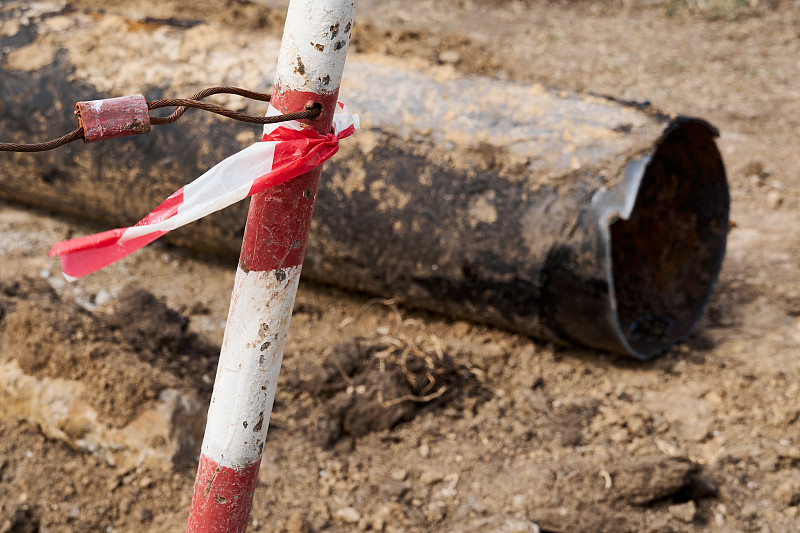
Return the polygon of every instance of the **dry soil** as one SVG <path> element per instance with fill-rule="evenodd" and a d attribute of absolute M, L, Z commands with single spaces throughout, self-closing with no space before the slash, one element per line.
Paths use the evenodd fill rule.
<path fill-rule="evenodd" d="M 300 289 L 248 531 L 455 531 L 554 531 L 741 531 L 800 532 L 800 164 L 800 3 L 710 2 L 721 9 L 687 8 L 695 2 L 598 2 L 361 0 L 352 51 L 450 65 L 459 71 L 650 102 L 657 108 L 705 117 L 721 130 L 720 146 L 729 172 L 733 226 L 721 278 L 706 316 L 693 336 L 654 361 L 643 363 L 589 350 L 560 348 L 499 330 L 397 307 L 394 303 L 304 282 Z M 166 387 L 188 388 L 208 399 L 236 265 L 157 244 L 81 282 L 67 286 L 46 250 L 56 240 L 107 228 L 7 204 L 0 206 L 0 361 L 15 358 L 29 375 L 82 379 L 93 392 L 93 405 L 113 425 L 122 425 Z M 179 531 L 185 526 L 195 465 L 170 471 L 139 469 L 120 471 L 95 457 L 45 437 L 33 423 L 0 422 L 0 532 Z M 285 3 L 229 1 L 208 5 L 279 35 Z M 160 2 L 157 17 L 171 17 L 170 2 Z"/>

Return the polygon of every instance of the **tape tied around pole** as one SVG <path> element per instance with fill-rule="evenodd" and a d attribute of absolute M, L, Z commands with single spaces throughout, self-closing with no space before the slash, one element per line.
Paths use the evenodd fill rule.
<path fill-rule="evenodd" d="M 229 206 L 237 202 L 310 171 L 320 165 L 338 151 L 339 141 L 353 134 L 360 125 L 358 116 L 349 112 L 346 106 L 339 101 L 333 120 L 332 133 L 323 135 L 297 121 L 265 125 L 262 141 L 255 143 L 222 161 L 201 176 L 171 195 L 133 227 L 118 228 L 95 234 L 59 242 L 47 254 L 60 257 L 64 276 L 71 281 L 96 271 L 132 253 L 171 231 Z M 267 116 L 281 113 L 270 106 Z"/>

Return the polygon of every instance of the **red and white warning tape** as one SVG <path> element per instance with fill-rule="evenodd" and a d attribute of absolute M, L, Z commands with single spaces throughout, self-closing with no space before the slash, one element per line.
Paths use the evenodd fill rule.
<path fill-rule="evenodd" d="M 333 121 L 333 132 L 324 136 L 296 121 L 265 125 L 263 140 L 227 158 L 195 180 L 174 193 L 134 226 L 126 228 L 120 228 L 56 243 L 47 255 L 60 256 L 64 275 L 68 280 L 74 280 L 100 269 L 134 252 L 172 230 L 199 219 L 244 199 L 316 168 L 337 151 L 339 140 L 352 135 L 359 126 L 358 116 L 350 113 L 344 104 L 338 103 Z M 279 115 L 279 111 L 271 106 L 267 115 Z"/>

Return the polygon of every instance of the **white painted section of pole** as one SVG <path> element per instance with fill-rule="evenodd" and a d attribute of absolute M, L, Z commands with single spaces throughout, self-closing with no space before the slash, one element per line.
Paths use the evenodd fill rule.
<path fill-rule="evenodd" d="M 215 387 L 210 406 L 202 450 L 207 456 L 215 458 L 221 465 L 236 469 L 248 466 L 260 458 L 267 431 L 301 270 L 300 265 L 281 271 L 246 272 L 238 267 L 215 383 Z"/>
<path fill-rule="evenodd" d="M 340 86 L 355 13 L 356 4 L 355 0 L 334 0 L 330 1 L 310 0 L 291 0 L 289 6 L 278 63 L 276 82 L 293 91 L 312 92 L 318 94 L 332 91 Z"/>

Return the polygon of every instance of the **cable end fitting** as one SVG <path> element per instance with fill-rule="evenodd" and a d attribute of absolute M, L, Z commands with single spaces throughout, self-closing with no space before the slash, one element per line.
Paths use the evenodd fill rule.
<path fill-rule="evenodd" d="M 150 120 L 148 106 L 143 94 L 127 96 L 100 100 L 77 102 L 75 113 L 84 132 L 84 142 L 88 143 L 103 140 L 148 133 L 150 129 Z"/>

